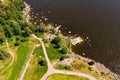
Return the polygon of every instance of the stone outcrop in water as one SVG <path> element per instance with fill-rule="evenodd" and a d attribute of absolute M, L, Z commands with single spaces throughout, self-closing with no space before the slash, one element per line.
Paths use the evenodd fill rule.
<path fill-rule="evenodd" d="M 81 37 L 77 37 L 72 39 L 71 40 L 71 44 L 74 45 L 79 44 L 84 41 L 83 40 Z"/>

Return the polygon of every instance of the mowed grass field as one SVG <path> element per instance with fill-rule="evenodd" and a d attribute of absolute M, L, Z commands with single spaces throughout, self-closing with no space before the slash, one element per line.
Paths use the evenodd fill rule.
<path fill-rule="evenodd" d="M 12 72 L 12 73 L 9 78 L 8 80 L 17 80 L 18 77 L 24 64 L 28 54 L 30 53 L 30 50 L 29 43 L 27 42 L 23 43 L 21 43 L 18 47 L 17 54 L 16 58 L 17 56 L 17 59 L 14 63 L 12 67 L 13 67 Z"/>
<path fill-rule="evenodd" d="M 20 43 L 16 48 L 14 45 L 15 44 L 9 43 L 10 49 L 11 47 L 13 54 L 14 52 L 14 62 L 11 66 L 11 67 L 7 69 L 4 73 L 0 74 L 0 80 L 17 80 L 21 73 L 21 72 L 25 65 L 26 60 L 29 58 L 29 54 L 30 54 L 32 50 L 34 45 L 38 44 L 38 41 L 35 39 L 31 37 L 29 37 L 28 41 Z"/>
<path fill-rule="evenodd" d="M 40 80 L 42 76 L 46 73 L 47 69 L 47 65 L 43 66 L 42 66 L 38 64 L 40 60 L 45 60 L 44 54 L 41 46 L 38 47 L 37 46 L 33 53 L 33 55 L 27 70 L 24 76 L 23 80 Z"/>
<path fill-rule="evenodd" d="M 5 60 L 0 60 L 0 72 L 2 72 L 8 65 L 9 67 L 10 62 L 11 64 L 12 58 L 10 54 L 10 57 Z M 0 44 L 0 50 L 3 50 L 9 53 L 7 47 L 5 43 L 4 44 Z"/>
<path fill-rule="evenodd" d="M 81 77 L 70 75 L 58 74 L 53 74 L 49 76 L 46 80 L 89 80 L 89 79 Z"/>
<path fill-rule="evenodd" d="M 9 45 L 12 50 L 13 53 L 14 51 L 14 62 L 11 66 L 11 67 L 7 69 L 4 73 L 0 74 L 0 80 L 18 80 L 18 79 L 20 76 L 23 69 L 25 65 L 27 59 L 28 61 L 29 57 L 29 53 L 30 54 L 32 50 L 34 45 L 40 44 L 38 40 L 34 39 L 33 37 L 29 37 L 28 40 L 28 41 L 20 43 L 16 48 L 13 43 L 9 43 Z M 46 73 L 47 69 L 47 65 L 43 66 L 41 66 L 38 64 L 40 60 L 45 60 L 42 48 L 40 45 L 38 48 L 37 46 L 32 54 L 33 56 L 30 62 L 30 65 L 29 65 L 27 70 L 24 76 L 24 79 L 22 80 L 32 80 L 30 79 L 34 80 L 38 80 L 39 79 Z"/>
<path fill-rule="evenodd" d="M 50 45 L 46 46 L 46 51 L 47 49 L 48 56 L 51 62 L 54 61 L 58 60 L 61 56 L 65 56 L 64 55 L 60 53 L 57 49 L 55 49 L 53 44 L 48 44 Z"/>
<path fill-rule="evenodd" d="M 38 40 L 35 39 L 31 37 L 29 37 L 28 41 L 22 43 L 18 46 L 15 58 L 15 61 L 13 65 L 12 66 L 12 70 L 10 70 L 11 74 L 9 78 L 7 79 L 10 80 L 17 80 L 18 79 L 20 75 L 22 70 L 24 67 L 26 61 L 29 57 L 29 53 L 30 54 L 32 50 L 34 45 L 38 44 Z"/>

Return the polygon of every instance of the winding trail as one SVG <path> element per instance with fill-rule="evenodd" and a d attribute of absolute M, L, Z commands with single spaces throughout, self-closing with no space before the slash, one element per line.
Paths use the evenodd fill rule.
<path fill-rule="evenodd" d="M 40 80 L 46 80 L 48 76 L 50 76 L 52 74 L 57 73 L 70 75 L 74 75 L 87 78 L 90 80 L 95 80 L 97 79 L 92 76 L 91 75 L 78 72 L 66 71 L 62 70 L 58 70 L 54 68 L 53 67 L 51 64 L 47 54 L 45 46 L 41 38 L 38 38 L 36 35 L 32 34 L 33 37 L 39 40 L 42 46 L 43 50 L 47 63 L 48 69 L 46 73 L 44 75 Z"/>
<path fill-rule="evenodd" d="M 29 55 L 27 62 L 26 61 L 25 66 L 22 67 L 24 67 L 22 71 L 21 70 L 21 74 L 19 78 L 17 79 L 19 80 L 23 80 L 25 73 L 27 69 L 32 58 L 32 54 L 34 51 L 36 47 L 41 46 L 39 45 L 34 45 L 34 46 L 30 54 Z"/>
<path fill-rule="evenodd" d="M 11 67 L 11 66 L 14 62 L 14 54 L 10 48 L 9 47 L 8 41 L 6 39 L 6 44 L 8 51 L 9 54 L 11 55 L 12 59 L 11 63 L 3 70 L 0 72 L 0 74 L 1 74 L 7 70 L 7 69 Z"/>

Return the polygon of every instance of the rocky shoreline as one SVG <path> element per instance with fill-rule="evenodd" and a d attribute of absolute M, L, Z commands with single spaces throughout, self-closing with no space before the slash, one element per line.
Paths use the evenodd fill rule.
<path fill-rule="evenodd" d="M 91 66 L 94 70 L 96 70 L 98 74 L 99 74 L 103 73 L 109 76 L 114 80 L 120 80 L 120 76 L 114 73 L 109 69 L 107 68 L 102 64 L 98 62 L 95 62 L 94 60 L 95 64 Z M 86 58 L 77 54 L 76 55 L 73 51 L 72 53 L 68 55 L 71 57 L 74 57 L 75 59 L 79 59 L 87 63 L 91 61 L 92 61 L 94 61 L 88 58 Z"/>
<path fill-rule="evenodd" d="M 95 64 L 91 67 L 93 67 L 93 69 L 97 71 L 97 73 L 101 74 L 102 73 L 109 75 L 113 80 L 120 80 L 120 76 L 114 73 L 110 70 L 107 68 L 102 64 L 98 62 L 95 62 L 94 60 Z M 85 62 L 88 63 L 89 61 L 94 61 L 88 58 L 86 58 L 80 55 L 76 54 L 74 54 L 76 53 L 71 50 L 73 49 L 69 50 L 71 51 L 71 54 L 68 54 L 68 56 L 73 57 L 79 59 L 80 59 Z M 29 5 L 25 2 L 24 1 L 25 6 L 26 6 L 23 12 L 26 17 L 26 18 L 29 23 L 30 15 L 29 14 L 31 10 L 30 5 Z M 61 32 L 60 34 L 62 34 Z M 66 37 L 65 35 L 64 37 Z"/>
<path fill-rule="evenodd" d="M 29 14 L 31 10 L 30 5 L 29 5 L 25 2 L 24 1 L 25 7 L 23 11 L 24 17 L 25 15 L 28 23 L 30 19 L 30 15 Z"/>

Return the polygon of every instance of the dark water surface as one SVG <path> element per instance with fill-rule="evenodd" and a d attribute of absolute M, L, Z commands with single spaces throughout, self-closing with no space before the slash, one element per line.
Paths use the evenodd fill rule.
<path fill-rule="evenodd" d="M 83 53 L 87 54 L 85 56 L 95 60 L 99 62 L 104 64 L 105 66 L 110 68 L 110 69 L 118 74 L 120 74 L 120 0 L 26 0 L 27 3 L 30 4 L 33 9 L 31 10 L 35 13 L 39 13 L 39 15 L 37 14 L 33 14 L 38 16 L 37 17 L 39 18 L 35 19 L 36 21 L 42 19 L 41 16 L 46 16 L 49 20 L 47 21 L 56 24 L 61 24 L 63 27 L 65 32 L 70 30 L 71 32 L 72 30 L 72 34 L 77 34 L 81 36 L 85 39 L 87 37 L 89 37 L 89 39 L 80 45 L 78 45 L 75 48 L 76 53 L 83 55 Z"/>

